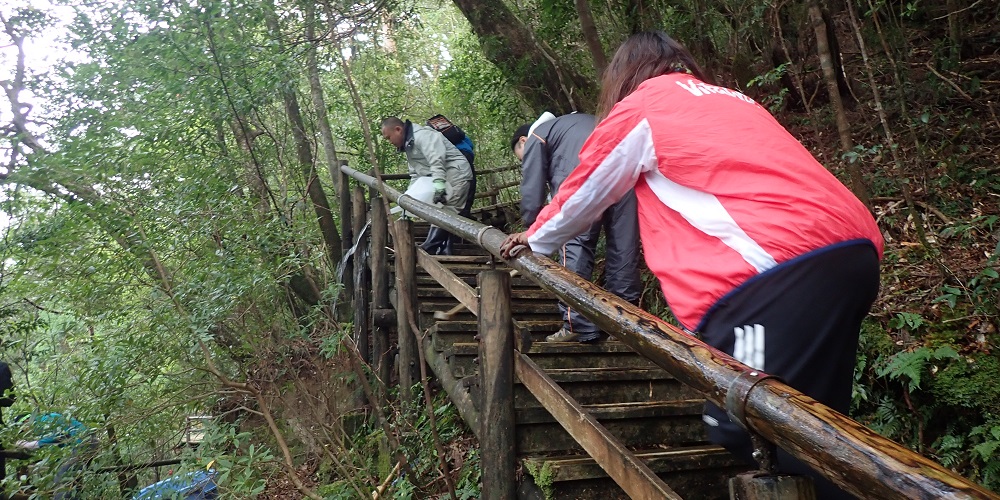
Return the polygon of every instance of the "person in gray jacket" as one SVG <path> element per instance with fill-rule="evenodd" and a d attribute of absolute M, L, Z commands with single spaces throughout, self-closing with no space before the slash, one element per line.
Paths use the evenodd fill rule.
<path fill-rule="evenodd" d="M 414 124 L 409 120 L 403 121 L 397 117 L 387 117 L 381 123 L 381 133 L 389 142 L 406 155 L 411 182 L 419 177 L 432 177 L 434 187 L 434 203 L 442 205 L 445 210 L 457 214 L 465 207 L 473 175 L 471 166 L 464 155 L 438 131 L 430 127 Z M 432 226 L 427 237 L 420 247 L 431 254 L 448 255 L 452 253 L 453 235 L 436 226 Z"/>
<path fill-rule="evenodd" d="M 579 154 L 584 143 L 596 126 L 594 115 L 575 113 L 556 117 L 546 112 L 532 124 L 526 124 L 517 129 L 511 139 L 511 149 L 522 163 L 521 212 L 526 227 L 531 225 L 547 202 L 546 188 L 550 195 L 555 195 L 563 181 L 579 165 Z M 639 258 L 639 235 L 636 196 L 631 190 L 622 200 L 608 208 L 600 220 L 588 231 L 565 244 L 559 252 L 563 265 L 585 279 L 592 280 L 595 252 L 602 227 L 606 234 L 605 289 L 636 305 L 642 292 L 638 266 Z M 563 328 L 546 338 L 547 341 L 564 341 L 592 342 L 600 340 L 602 334 L 594 324 L 580 313 L 560 302 L 564 323 Z"/>

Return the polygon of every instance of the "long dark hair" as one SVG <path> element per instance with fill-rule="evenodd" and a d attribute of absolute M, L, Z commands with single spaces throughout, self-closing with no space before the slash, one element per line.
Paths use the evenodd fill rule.
<path fill-rule="evenodd" d="M 602 86 L 597 108 L 597 120 L 605 118 L 615 104 L 630 94 L 644 81 L 650 78 L 676 72 L 687 72 L 702 81 L 706 81 L 704 73 L 691 54 L 685 47 L 661 31 L 651 31 L 633 34 L 618 48 L 612 60 L 605 71 L 602 80 Z"/>

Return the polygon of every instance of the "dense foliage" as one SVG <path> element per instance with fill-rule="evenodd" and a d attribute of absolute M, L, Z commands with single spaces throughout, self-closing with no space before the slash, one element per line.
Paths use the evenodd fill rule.
<path fill-rule="evenodd" d="M 612 0 L 297 2 L 161 1 L 99 2 L 23 0 L 1 6 L 0 79 L 6 94 L 0 139 L 0 207 L 7 218 L 0 242 L 0 357 L 14 368 L 18 402 L 4 415 L 58 411 L 90 426 L 100 445 L 82 480 L 92 498 L 110 497 L 161 478 L 166 468 L 117 475 L 114 466 L 178 458 L 174 472 L 216 467 L 224 494 L 235 497 L 284 495 L 343 498 L 378 488 L 400 460 L 414 464 L 391 485 L 398 496 L 424 497 L 450 486 L 466 497 L 476 496 L 478 458 L 451 409 L 438 399 L 435 423 L 421 410 L 391 404 L 384 425 L 362 416 L 373 409 L 356 382 L 367 370 L 351 361 L 350 321 L 338 276 L 341 253 L 335 161 L 345 160 L 360 170 L 402 171 L 402 158 L 377 136 L 379 119 L 393 114 L 419 121 L 440 112 L 461 124 L 476 141 L 479 169 L 511 164 L 507 140 L 512 129 L 546 109 L 592 111 L 600 64 L 631 31 L 662 28 L 688 45 L 718 83 L 739 88 L 767 106 L 843 181 L 869 200 L 887 239 L 882 295 L 864 329 L 858 364 L 854 417 L 992 489 L 1000 489 L 1000 403 L 998 234 L 1000 46 L 997 4 L 970 0 L 939 2 L 779 2 Z M 40 493 L 51 487 L 57 460 L 71 449 L 42 449 L 31 480 Z M 188 416 L 213 415 L 201 446 L 182 445 Z M 669 317 L 650 281 L 643 305 Z M 0 432 L 3 444 L 25 438 L 28 430 L 12 424 Z M 450 471 L 441 472 L 430 428 L 437 429 Z M 19 479 L 9 476 L 3 487 L 19 488 Z M 597 38 L 584 29 L 590 15 Z"/>

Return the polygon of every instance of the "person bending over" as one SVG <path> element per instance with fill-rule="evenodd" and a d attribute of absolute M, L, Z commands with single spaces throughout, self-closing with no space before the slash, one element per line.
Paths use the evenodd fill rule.
<path fill-rule="evenodd" d="M 511 137 L 511 148 L 522 164 L 521 200 L 520 207 L 525 225 L 531 225 L 546 202 L 546 191 L 555 195 L 565 179 L 579 164 L 579 153 L 595 125 L 595 116 L 588 114 L 575 113 L 556 117 L 546 112 L 532 124 L 521 125 Z M 621 200 L 610 206 L 588 230 L 566 242 L 559 250 L 561 264 L 588 281 L 592 278 L 596 249 L 602 226 L 606 236 L 606 256 L 604 274 L 604 288 L 631 303 L 638 304 L 641 292 L 641 282 L 638 269 L 639 247 L 639 235 L 635 194 L 630 190 Z M 546 341 L 576 341 L 585 343 L 599 341 L 602 335 L 595 324 L 578 312 L 560 301 L 559 305 L 563 319 L 563 328 L 546 337 Z"/>
<path fill-rule="evenodd" d="M 471 166 L 465 156 L 438 131 L 430 127 L 414 124 L 409 120 L 403 121 L 397 117 L 388 117 L 381 122 L 381 134 L 401 152 L 405 153 L 411 182 L 420 177 L 431 177 L 434 185 L 433 201 L 452 213 L 457 214 L 465 208 L 470 186 L 473 178 Z M 450 233 L 432 225 L 427 237 L 420 247 L 432 254 L 450 255 L 452 251 L 453 237 Z"/>

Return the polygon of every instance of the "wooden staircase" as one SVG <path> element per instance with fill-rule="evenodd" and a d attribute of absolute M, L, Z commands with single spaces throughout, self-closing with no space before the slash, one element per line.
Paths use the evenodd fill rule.
<path fill-rule="evenodd" d="M 613 338 L 596 344 L 545 342 L 543 338 L 562 327 L 556 298 L 521 275 L 511 279 L 513 314 L 521 329 L 530 333 L 533 342 L 526 354 L 588 412 L 682 497 L 699 499 L 728 498 L 726 479 L 749 468 L 718 447 L 706 442 L 701 418 L 702 398 L 661 369 Z M 516 451 L 524 473 L 518 492 L 520 498 L 540 499 L 546 497 L 572 499 L 611 499 L 628 497 L 588 455 L 522 384 L 515 382 Z M 435 320 L 434 312 L 450 310 L 459 303 L 418 265 L 417 270 L 417 305 L 419 328 L 430 332 L 434 348 L 447 359 L 452 376 L 465 382 L 477 406 L 478 387 L 477 366 L 478 345 L 476 316 L 464 309 L 445 320 Z M 484 251 L 466 242 L 455 247 L 455 255 L 435 258 L 473 289 L 479 272 L 491 269 L 508 270 L 503 261 L 491 259 Z M 427 229 L 427 224 L 414 225 L 415 241 L 422 242 Z"/>

